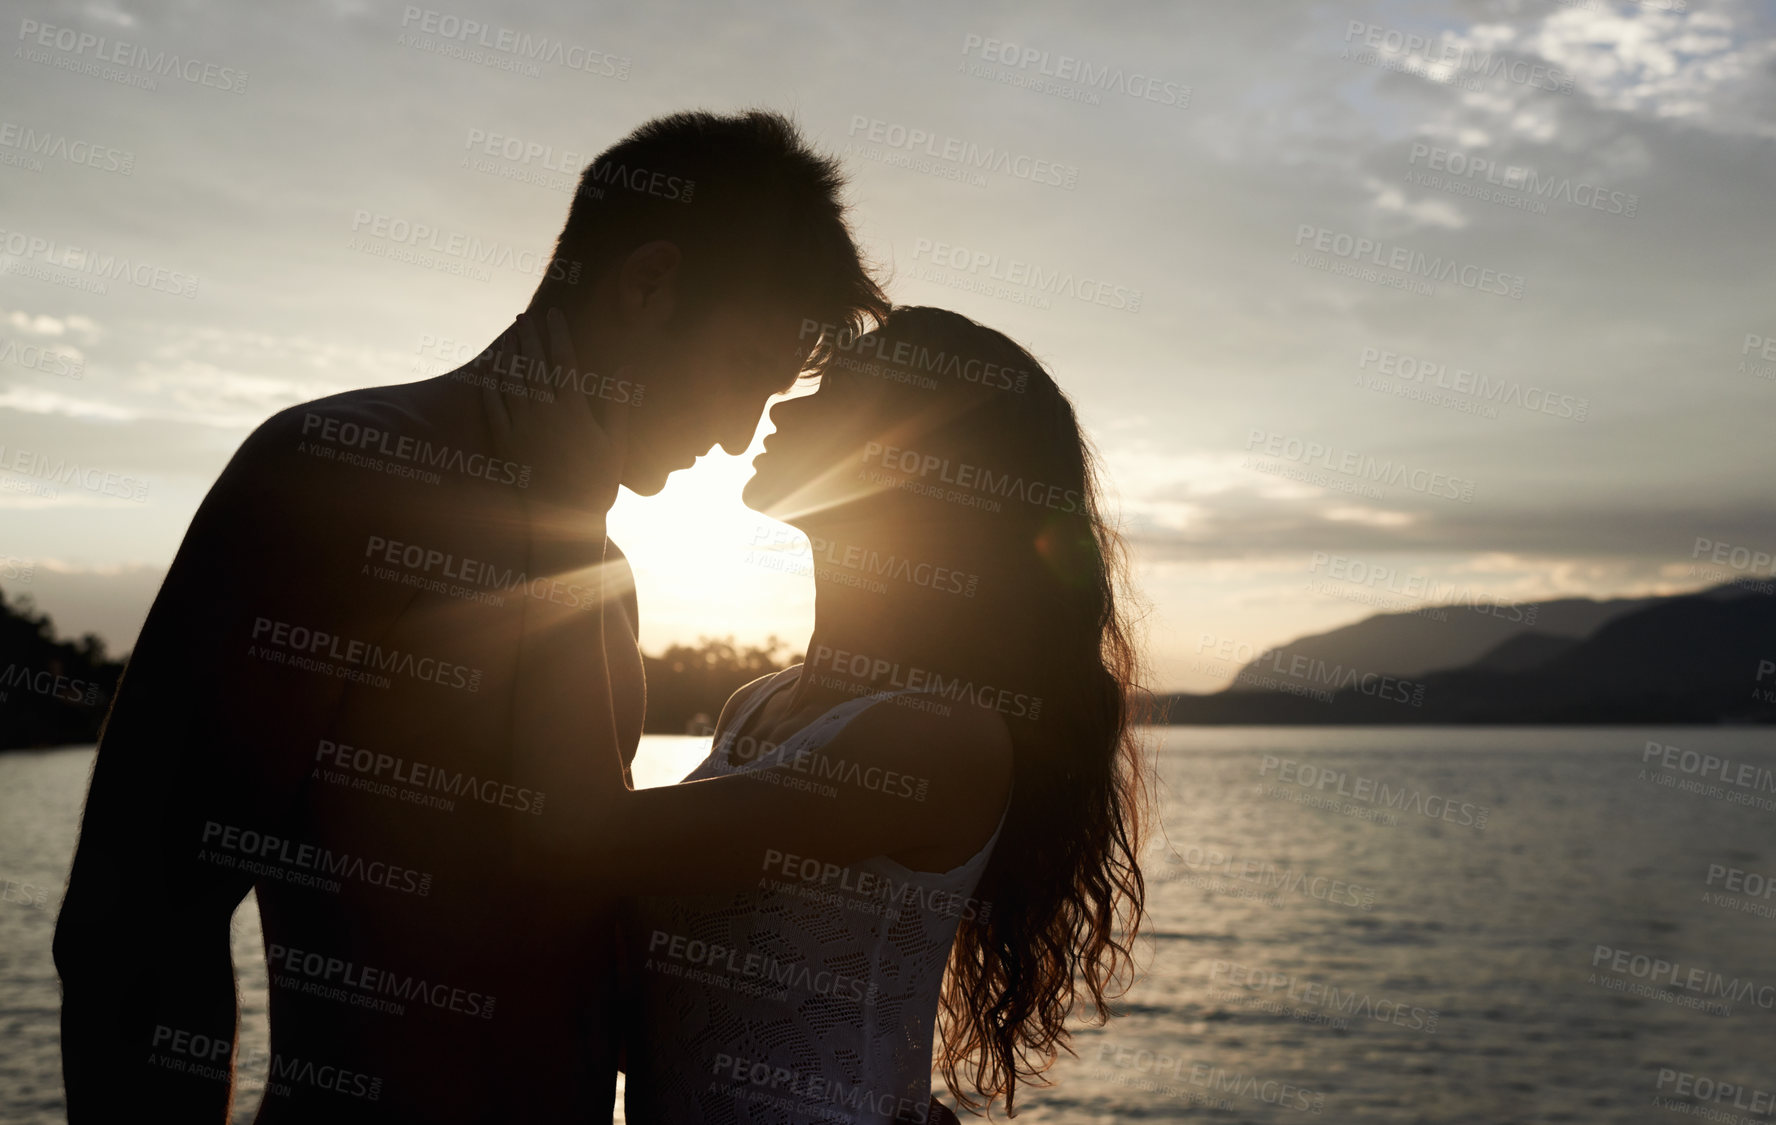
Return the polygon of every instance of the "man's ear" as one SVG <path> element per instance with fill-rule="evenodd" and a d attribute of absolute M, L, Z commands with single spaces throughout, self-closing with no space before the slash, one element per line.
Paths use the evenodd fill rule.
<path fill-rule="evenodd" d="M 625 257 L 617 275 L 618 307 L 625 324 L 632 327 L 659 328 L 670 319 L 677 302 L 681 252 L 677 245 L 667 240 L 655 240 L 638 246 Z"/>

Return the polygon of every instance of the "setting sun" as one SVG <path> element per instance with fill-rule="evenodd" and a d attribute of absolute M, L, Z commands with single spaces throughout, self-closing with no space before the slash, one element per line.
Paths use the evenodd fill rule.
<path fill-rule="evenodd" d="M 806 537 L 793 528 L 742 506 L 741 491 L 753 472 L 752 462 L 772 428 L 767 417 L 745 453 L 729 457 L 717 449 L 701 457 L 693 468 L 674 473 L 661 493 L 644 499 L 624 489 L 607 517 L 612 540 L 625 552 L 633 568 L 641 612 L 641 644 L 645 651 L 658 651 L 673 642 L 703 635 L 734 635 L 741 643 L 761 643 L 773 633 L 795 647 L 805 639 L 813 621 L 813 590 Z M 706 608 L 713 602 L 725 606 L 718 626 L 713 625 Z"/>

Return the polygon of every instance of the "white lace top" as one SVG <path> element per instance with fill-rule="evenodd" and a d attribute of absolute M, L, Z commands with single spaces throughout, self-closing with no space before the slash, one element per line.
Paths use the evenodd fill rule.
<path fill-rule="evenodd" d="M 881 855 L 843 868 L 773 851 L 764 853 L 757 887 L 733 894 L 642 898 L 634 911 L 640 997 L 626 1078 L 626 1113 L 631 1123 L 840 1123 L 925 1122 L 928 1116 L 935 1019 L 943 973 L 960 919 L 990 913 L 991 906 L 971 897 L 1003 826 L 1003 816 L 991 839 L 968 861 L 944 873 L 918 872 Z M 886 692 L 842 703 L 767 752 L 739 765 L 729 764 L 728 746 L 763 700 L 799 673 L 799 665 L 765 681 L 746 698 L 704 762 L 684 778 L 688 781 L 792 763 L 798 772 L 783 779 L 799 786 L 869 785 L 922 800 L 916 779 L 861 771 L 815 752 L 863 709 L 907 692 Z"/>

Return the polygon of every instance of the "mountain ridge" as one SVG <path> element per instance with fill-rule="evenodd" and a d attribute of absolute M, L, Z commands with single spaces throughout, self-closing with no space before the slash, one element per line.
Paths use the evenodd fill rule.
<path fill-rule="evenodd" d="M 1601 622 L 1583 639 L 1521 628 L 1463 665 L 1403 675 L 1378 669 L 1393 666 L 1384 653 L 1371 667 L 1314 656 L 1312 646 L 1282 645 L 1241 671 L 1247 685 L 1208 694 L 1174 693 L 1158 697 L 1161 720 L 1172 724 L 1667 723 L 1776 722 L 1776 597 L 1731 584 L 1688 594 L 1594 603 L 1601 610 L 1619 609 L 1622 601 L 1639 601 L 1640 609 L 1600 613 Z"/>

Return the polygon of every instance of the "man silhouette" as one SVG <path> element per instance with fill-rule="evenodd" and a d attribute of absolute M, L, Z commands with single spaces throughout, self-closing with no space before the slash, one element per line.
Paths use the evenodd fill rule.
<path fill-rule="evenodd" d="M 257 889 L 271 980 L 272 1072 L 258 1120 L 609 1120 L 614 1080 L 611 902 L 596 892 L 564 902 L 542 864 L 621 862 L 574 853 L 576 820 L 596 813 L 597 795 L 516 774 L 510 755 L 519 639 L 547 617 L 626 760 L 638 741 L 644 703 L 633 594 L 620 553 L 603 538 L 603 517 L 619 483 L 648 496 L 715 444 L 734 454 L 748 446 L 764 405 L 832 344 L 801 326 L 859 324 L 887 308 L 847 232 L 837 165 L 811 151 L 779 115 L 683 113 L 648 123 L 589 164 L 542 282 L 520 320 L 467 367 L 420 383 L 352 391 L 281 411 L 249 436 L 199 508 L 151 611 L 105 724 L 53 952 L 63 984 L 62 1050 L 70 1121 L 226 1119 L 238 1009 L 229 950 L 230 917 L 248 891 Z M 583 455 L 559 426 L 549 449 L 511 426 L 500 404 L 522 401 L 524 418 L 590 419 Z M 578 369 L 548 362 L 548 332 L 577 358 Z M 582 746 L 563 753 L 609 755 L 613 746 Z"/>

